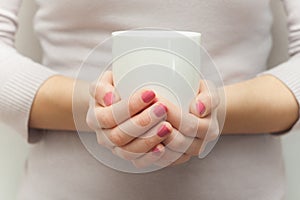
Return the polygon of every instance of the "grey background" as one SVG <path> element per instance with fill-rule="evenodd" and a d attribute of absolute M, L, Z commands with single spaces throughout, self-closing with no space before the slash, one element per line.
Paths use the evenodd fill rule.
<path fill-rule="evenodd" d="M 24 163 L 25 159 L 30 147 L 18 134 L 14 132 L 4 125 L 0 123 L 0 200 L 14 200 L 21 180 Z M 288 200 L 293 200 L 300 199 L 300 190 L 298 189 L 300 184 L 300 160 L 299 156 L 300 152 L 300 131 L 292 132 L 282 138 L 284 149 L 284 155 L 286 166 L 288 186 Z M 32 28 L 32 18 L 36 8 L 33 0 L 24 0 L 20 15 L 20 26 L 16 41 L 18 50 L 23 54 L 30 57 L 36 61 L 40 60 L 41 53 L 39 45 L 34 36 Z M 286 25 L 284 11 L 280 2 L 280 0 L 272 0 L 272 6 L 274 13 L 275 21 L 273 28 L 274 44 L 269 63 L 270 66 L 275 66 L 287 59 L 287 46 Z"/>

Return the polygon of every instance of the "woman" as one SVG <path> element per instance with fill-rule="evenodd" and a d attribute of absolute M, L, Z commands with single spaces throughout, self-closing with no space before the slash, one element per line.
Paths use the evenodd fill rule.
<path fill-rule="evenodd" d="M 35 29 L 43 49 L 43 64 L 35 63 L 19 54 L 14 50 L 14 36 L 17 26 L 17 15 L 21 0 L 0 0 L 0 56 L 1 72 L 0 81 L 1 89 L 0 94 L 1 120 L 15 129 L 33 144 L 26 166 L 24 179 L 18 199 L 167 199 L 284 199 L 284 176 L 280 140 L 270 133 L 287 132 L 298 122 L 300 91 L 299 51 L 300 33 L 300 2 L 291 0 L 283 0 L 288 16 L 291 60 L 266 72 L 266 62 L 271 46 L 271 35 L 270 30 L 272 19 L 268 0 L 246 1 L 223 1 L 219 0 L 207 1 L 192 0 L 188 1 L 135 1 L 131 0 L 121 1 L 73 1 L 69 0 L 37 1 L 39 7 L 35 19 Z M 200 160 L 190 152 L 186 152 L 177 166 L 169 167 L 148 174 L 127 174 L 113 170 L 96 161 L 83 147 L 76 133 L 72 112 L 72 92 L 75 74 L 86 54 L 96 45 L 110 35 L 112 31 L 130 29 L 138 27 L 163 27 L 178 30 L 189 30 L 203 33 L 204 38 L 204 46 L 212 56 L 220 69 L 226 84 L 225 89 L 227 98 L 226 109 L 227 114 L 222 135 L 217 145 L 206 159 Z M 97 87 L 96 93 L 99 97 L 97 106 L 105 106 L 109 108 L 118 98 L 113 99 L 111 76 L 108 72 L 102 82 L 106 83 L 106 87 Z M 209 116 L 210 106 L 197 97 L 194 105 L 202 101 L 201 109 L 190 110 L 200 121 Z M 88 85 L 82 83 L 85 92 L 80 103 L 87 112 L 89 98 Z M 263 73 L 249 81 L 243 78 L 253 73 Z M 175 122 L 169 119 L 168 123 L 170 135 Z M 91 69 L 100 63 L 89 63 Z M 108 124 L 117 127 L 109 118 Z M 158 142 L 159 152 L 164 151 Z M 98 113 L 100 122 L 104 115 Z M 137 111 L 143 110 L 144 104 Z"/>

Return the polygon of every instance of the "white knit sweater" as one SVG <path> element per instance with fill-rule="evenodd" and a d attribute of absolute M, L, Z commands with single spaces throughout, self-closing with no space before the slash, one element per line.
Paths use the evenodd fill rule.
<path fill-rule="evenodd" d="M 273 22 L 268 0 L 185 0 L 89 0 L 54 0 L 50 1 L 36 0 L 39 7 L 33 24 L 43 49 L 43 63 L 37 63 L 19 54 L 14 47 L 14 37 L 17 29 L 19 8 L 22 0 L 0 0 L 0 120 L 13 128 L 27 139 L 29 132 L 41 135 L 41 132 L 34 130 L 28 131 L 28 120 L 31 107 L 35 94 L 42 83 L 55 73 L 74 77 L 82 61 L 91 49 L 110 35 L 112 31 L 144 27 L 160 27 L 199 32 L 203 33 L 203 44 L 219 67 L 226 83 L 240 81 L 260 73 L 267 73 L 275 76 L 288 86 L 299 102 L 300 94 L 300 0 L 282 0 L 288 14 L 289 46 L 290 60 L 266 72 L 266 63 L 272 43 L 270 29 Z M 83 147 L 75 133 L 60 131 L 45 131 L 40 141 L 33 146 L 27 165 L 26 174 L 19 199 L 132 199 L 182 199 L 188 195 L 188 199 L 258 199 L 280 199 L 284 194 L 284 179 L 280 144 L 279 139 L 269 135 L 247 136 L 223 136 L 210 156 L 203 160 L 194 159 L 184 165 L 144 175 L 130 175 L 114 171 L 95 161 Z M 90 63 L 90 68 L 101 65 L 101 63 Z M 109 52 L 98 52 L 104 57 Z"/>

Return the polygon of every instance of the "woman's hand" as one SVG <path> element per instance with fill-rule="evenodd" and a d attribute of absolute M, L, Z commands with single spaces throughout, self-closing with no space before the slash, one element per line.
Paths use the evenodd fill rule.
<path fill-rule="evenodd" d="M 218 124 L 215 115 L 211 115 L 211 110 L 217 106 L 218 102 L 216 99 L 212 104 L 208 89 L 203 81 L 200 85 L 199 94 L 192 103 L 190 107 L 190 113 L 183 114 L 180 108 L 165 99 L 160 97 L 156 97 L 154 92 L 150 90 L 141 90 L 136 93 L 130 98 L 128 102 L 124 100 L 121 101 L 113 86 L 111 72 L 106 72 L 98 84 L 91 87 L 91 95 L 95 98 L 91 103 L 88 114 L 87 121 L 90 127 L 96 130 L 98 142 L 110 149 L 118 156 L 125 159 L 130 160 L 138 167 L 145 167 L 152 164 L 163 166 L 173 165 L 183 163 L 189 160 L 191 156 L 198 155 L 204 148 L 206 139 L 211 140 L 218 136 Z M 168 105 L 168 115 L 165 105 Z"/>
<path fill-rule="evenodd" d="M 169 123 L 165 121 L 167 113 L 167 108 L 163 104 L 156 101 L 156 96 L 154 92 L 150 90 L 141 90 L 133 94 L 129 100 L 121 100 L 114 88 L 113 84 L 111 71 L 106 71 L 98 84 L 93 84 L 90 91 L 92 97 L 87 117 L 87 123 L 97 134 L 98 143 L 105 146 L 118 156 L 127 160 L 134 160 L 148 152 L 154 151 L 148 154 L 144 158 L 142 162 L 153 162 L 159 159 L 162 154 L 163 156 L 164 147 L 160 144 L 172 131 L 172 127 Z M 142 163 L 142 165 L 149 165 L 146 163 Z"/>
<path fill-rule="evenodd" d="M 201 81 L 198 94 L 190 105 L 190 113 L 185 113 L 177 106 L 165 99 L 160 97 L 156 98 L 165 105 L 168 105 L 167 121 L 173 126 L 173 132 L 162 142 L 165 146 L 165 151 L 163 156 L 159 160 L 154 163 L 157 165 L 164 166 L 180 164 L 186 162 L 193 156 L 198 156 L 205 148 L 207 142 L 214 140 L 219 137 L 219 124 L 217 118 L 217 113 L 216 109 L 219 104 L 219 98 L 215 89 L 211 83 L 209 88 L 207 82 Z M 139 158 L 134 161 L 135 165 L 141 167 L 144 163 L 148 163 L 143 160 L 145 156 L 140 158 Z"/>

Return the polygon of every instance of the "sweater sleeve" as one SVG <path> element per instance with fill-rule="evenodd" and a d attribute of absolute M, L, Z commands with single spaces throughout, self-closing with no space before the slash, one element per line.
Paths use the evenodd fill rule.
<path fill-rule="evenodd" d="M 18 22 L 17 17 L 18 11 L 21 4 L 21 0 L 0 0 L 0 122 L 5 124 L 13 129 L 24 137 L 29 142 L 34 141 L 34 139 L 29 136 L 29 132 L 34 133 L 34 130 L 30 131 L 28 125 L 31 107 L 36 93 L 41 85 L 50 77 L 56 74 L 55 72 L 23 56 L 17 52 L 14 46 L 14 40 Z"/>
<path fill-rule="evenodd" d="M 291 90 L 300 106 L 300 0 L 282 0 L 287 14 L 287 18 L 289 43 L 289 50 L 290 58 L 287 62 L 283 63 L 278 66 L 267 71 L 261 74 L 267 74 L 272 75 L 276 77 L 280 80 Z M 300 120 L 298 120 L 292 128 L 293 129 L 300 129 Z"/>

